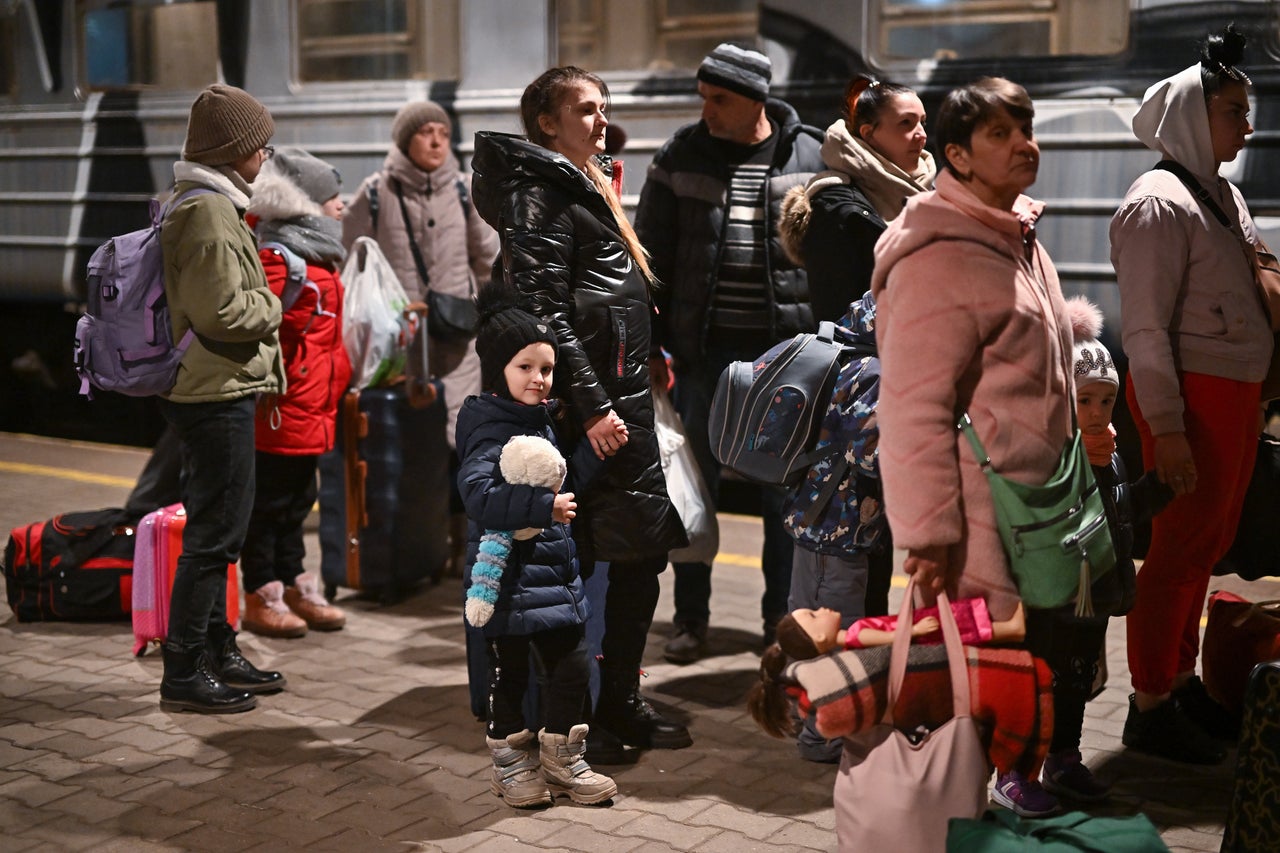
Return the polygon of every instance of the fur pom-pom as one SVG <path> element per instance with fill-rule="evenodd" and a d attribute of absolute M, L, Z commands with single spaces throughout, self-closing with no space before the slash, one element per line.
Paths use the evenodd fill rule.
<path fill-rule="evenodd" d="M 1086 298 L 1078 295 L 1066 301 L 1066 306 L 1071 325 L 1074 342 L 1078 342 L 1098 339 L 1101 334 L 1103 326 L 1103 315 L 1100 309 Z"/>

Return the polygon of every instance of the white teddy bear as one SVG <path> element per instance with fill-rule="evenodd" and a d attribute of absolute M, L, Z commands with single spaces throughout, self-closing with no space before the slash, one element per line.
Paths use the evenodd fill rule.
<path fill-rule="evenodd" d="M 482 536 L 476 560 L 473 566 L 464 610 L 467 621 L 476 628 L 485 625 L 491 618 L 514 540 L 528 540 L 538 535 L 542 528 L 525 528 L 515 531 L 486 530 Z M 511 438 L 503 448 L 499 461 L 499 470 L 506 481 L 514 485 L 542 486 L 558 493 L 562 487 L 567 473 L 567 464 L 554 445 L 543 437 L 522 435 Z"/>

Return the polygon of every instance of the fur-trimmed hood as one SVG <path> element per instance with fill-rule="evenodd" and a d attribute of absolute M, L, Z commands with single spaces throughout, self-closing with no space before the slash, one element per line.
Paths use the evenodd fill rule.
<path fill-rule="evenodd" d="M 304 216 L 323 216 L 322 207 L 311 199 L 304 191 L 274 166 L 274 160 L 267 160 L 254 184 L 254 192 L 247 211 L 263 220 L 289 220 Z"/>

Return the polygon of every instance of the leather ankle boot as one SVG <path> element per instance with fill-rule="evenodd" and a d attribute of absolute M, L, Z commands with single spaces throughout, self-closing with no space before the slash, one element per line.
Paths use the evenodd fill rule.
<path fill-rule="evenodd" d="M 602 666 L 600 694 L 595 713 L 595 725 L 614 735 L 624 744 L 643 748 L 666 749 L 677 749 L 691 746 L 692 739 L 686 727 L 664 717 L 639 694 L 639 670 L 612 670 Z"/>
<path fill-rule="evenodd" d="M 284 688 L 286 680 L 282 673 L 275 671 L 264 671 L 257 668 L 245 658 L 239 649 L 234 629 L 226 623 L 221 627 L 211 626 L 208 636 L 208 656 L 212 671 L 226 684 L 230 687 L 256 694 L 276 693 Z"/>
<path fill-rule="evenodd" d="M 256 707 L 257 699 L 250 693 L 228 686 L 211 670 L 205 650 L 187 650 L 166 644 L 162 647 L 164 673 L 160 687 L 160 708 L 168 712 L 186 711 L 211 714 L 242 712 Z"/>

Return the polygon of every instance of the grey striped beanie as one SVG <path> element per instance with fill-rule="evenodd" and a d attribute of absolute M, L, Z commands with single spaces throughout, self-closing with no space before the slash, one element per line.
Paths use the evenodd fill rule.
<path fill-rule="evenodd" d="M 703 60 L 696 75 L 698 80 L 726 89 L 753 100 L 763 102 L 767 99 L 771 77 L 771 61 L 761 53 L 726 42 L 719 45 Z"/>

